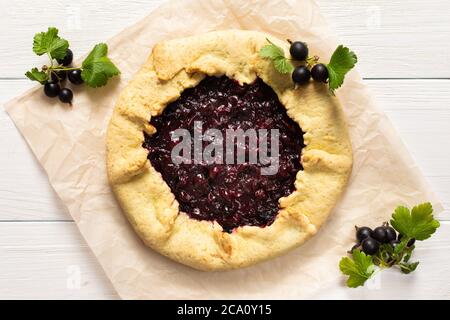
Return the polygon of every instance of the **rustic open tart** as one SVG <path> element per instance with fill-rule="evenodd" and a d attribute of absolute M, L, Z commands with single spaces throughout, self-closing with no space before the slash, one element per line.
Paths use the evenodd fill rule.
<path fill-rule="evenodd" d="M 147 246 L 176 261 L 200 270 L 224 270 L 248 266 L 279 255 L 302 244 L 317 231 L 330 213 L 346 186 L 352 165 L 352 151 L 344 116 L 337 99 L 329 94 L 326 85 L 312 82 L 295 88 L 289 75 L 278 74 L 270 60 L 261 58 L 257 53 L 267 42 L 266 38 L 288 51 L 288 44 L 267 34 L 251 31 L 228 30 L 162 42 L 156 45 L 146 63 L 120 95 L 110 122 L 107 135 L 107 167 L 110 184 L 123 210 L 134 229 Z M 209 127 L 228 128 L 278 128 L 280 132 L 280 165 L 278 173 L 272 177 L 262 176 L 255 165 L 175 165 L 169 161 L 168 151 L 173 144 L 168 137 L 174 129 L 187 126 L 200 117 Z"/>

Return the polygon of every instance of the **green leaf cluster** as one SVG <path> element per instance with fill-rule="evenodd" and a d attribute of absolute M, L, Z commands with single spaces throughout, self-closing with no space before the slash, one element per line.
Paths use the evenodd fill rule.
<path fill-rule="evenodd" d="M 378 251 L 374 256 L 366 255 L 358 249 L 352 250 L 352 257 L 343 257 L 340 261 L 339 265 L 341 272 L 349 277 L 347 281 L 347 286 L 354 288 L 363 285 L 373 275 L 375 268 L 389 268 L 395 266 L 399 268 L 402 273 L 408 274 L 416 270 L 419 264 L 419 261 L 413 262 L 410 261 L 415 245 L 408 245 L 412 239 L 420 241 L 426 240 L 432 236 L 440 225 L 438 221 L 433 218 L 433 209 L 431 203 L 427 202 L 416 206 L 410 210 L 406 207 L 402 206 L 398 206 L 394 211 L 391 218 L 390 223 L 395 230 L 402 236 L 401 241 L 394 247 L 390 244 L 381 244 Z"/>
<path fill-rule="evenodd" d="M 112 77 L 120 74 L 119 70 L 107 56 L 108 48 L 105 43 L 97 44 L 82 63 L 81 68 L 67 67 L 59 65 L 54 65 L 54 60 L 60 60 L 65 57 L 69 48 L 69 42 L 58 35 L 58 29 L 50 26 L 47 31 L 35 34 L 33 41 L 33 50 L 38 56 L 47 54 L 50 60 L 50 65 L 39 69 L 35 67 L 25 73 L 26 77 L 33 81 L 43 84 L 48 82 L 52 74 L 61 71 L 68 71 L 76 69 L 80 69 L 82 78 L 87 86 L 95 88 L 103 86 L 107 84 L 108 80 Z"/>

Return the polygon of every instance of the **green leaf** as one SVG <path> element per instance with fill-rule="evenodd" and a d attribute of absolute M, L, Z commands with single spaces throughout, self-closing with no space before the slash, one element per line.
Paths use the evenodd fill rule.
<path fill-rule="evenodd" d="M 412 228 L 410 224 L 411 219 L 410 216 L 410 210 L 406 207 L 402 206 L 398 206 L 394 211 L 392 215 L 392 220 L 391 218 L 390 223 L 401 235 L 406 235 L 408 230 Z"/>
<path fill-rule="evenodd" d="M 404 257 L 403 258 L 403 262 L 408 263 L 412 255 L 412 253 L 415 248 L 414 244 L 413 246 L 412 246 L 408 248 L 406 248 Z"/>
<path fill-rule="evenodd" d="M 98 87 L 106 85 L 108 79 L 116 75 L 119 75 L 120 73 L 119 69 L 115 66 L 107 56 L 108 48 L 105 43 L 101 43 L 96 45 L 90 53 L 82 63 L 82 71 L 81 76 L 84 81 L 88 86 L 93 87 Z"/>
<path fill-rule="evenodd" d="M 428 239 L 436 230 L 441 225 L 438 221 L 434 219 L 432 205 L 428 202 L 414 207 L 410 212 L 408 208 L 401 206 L 397 207 L 392 215 L 391 224 L 399 233 L 411 239 L 422 240 Z"/>
<path fill-rule="evenodd" d="M 327 67 L 329 75 L 329 88 L 332 93 L 343 84 L 344 79 L 346 74 L 354 67 L 357 62 L 357 57 L 355 53 L 349 50 L 349 48 L 339 45 L 334 52 Z"/>
<path fill-rule="evenodd" d="M 39 56 L 47 53 L 54 59 L 63 59 L 65 56 L 69 47 L 69 44 L 67 40 L 63 39 L 58 36 L 58 29 L 53 27 L 49 27 L 47 32 L 43 32 L 35 34 L 33 41 L 33 51 Z"/>
<path fill-rule="evenodd" d="M 387 255 L 391 255 L 395 252 L 394 251 L 393 247 L 389 244 L 382 244 L 380 247 L 381 250 L 380 251 L 386 252 Z"/>
<path fill-rule="evenodd" d="M 399 264 L 401 272 L 405 274 L 408 274 L 416 270 L 416 269 L 419 264 L 419 262 L 416 262 L 412 263 L 401 263 Z"/>
<path fill-rule="evenodd" d="M 285 58 L 284 52 L 282 48 L 272 43 L 268 40 L 269 44 L 261 48 L 259 52 L 260 57 L 265 58 L 275 59 L 280 58 Z"/>
<path fill-rule="evenodd" d="M 291 73 L 293 72 L 294 68 L 290 62 L 285 58 L 279 58 L 274 60 L 274 66 L 277 71 L 282 74 L 286 74 Z"/>
<path fill-rule="evenodd" d="M 372 260 L 375 265 L 383 267 L 387 262 L 389 260 L 393 253 L 393 249 L 391 245 L 387 244 L 381 244 L 377 253 L 374 255 Z"/>
<path fill-rule="evenodd" d="M 394 252 L 397 256 L 398 255 L 406 248 L 407 244 L 408 243 L 410 239 L 406 237 L 404 237 L 396 247 L 395 246 Z"/>
<path fill-rule="evenodd" d="M 371 276 L 374 272 L 375 267 L 372 261 L 372 257 L 369 255 L 365 255 L 362 251 L 358 250 L 354 250 L 352 254 L 352 259 L 348 257 L 343 257 L 339 264 L 340 269 L 342 273 L 349 276 L 347 282 L 347 286 L 353 288 L 364 285 L 364 284 Z"/>
<path fill-rule="evenodd" d="M 390 244 L 381 244 L 379 248 L 377 256 L 378 255 L 383 261 L 387 261 L 390 258 L 393 253 L 394 250 Z"/>
<path fill-rule="evenodd" d="M 42 84 L 44 84 L 46 83 L 48 79 L 48 75 L 46 72 L 40 71 L 36 68 L 34 68 L 30 71 L 27 71 L 25 74 L 29 79 L 33 81 L 37 81 Z"/>
<path fill-rule="evenodd" d="M 284 51 L 282 48 L 274 44 L 270 40 L 266 39 L 269 43 L 269 44 L 261 48 L 259 52 L 259 56 L 263 58 L 268 58 L 272 60 L 275 68 L 279 73 L 283 74 L 287 74 L 292 72 L 294 68 L 293 66 L 285 56 Z"/>

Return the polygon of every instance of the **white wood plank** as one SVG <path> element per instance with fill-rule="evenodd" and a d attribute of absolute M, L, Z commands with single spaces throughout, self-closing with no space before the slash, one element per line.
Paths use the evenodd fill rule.
<path fill-rule="evenodd" d="M 450 74 L 450 52 L 447 47 L 450 43 L 450 21 L 447 16 L 450 8 L 450 2 L 443 0 L 430 0 L 425 2 L 421 0 L 393 1 L 387 0 L 338 0 L 317 0 L 322 12 L 336 31 L 343 43 L 352 48 L 357 53 L 359 60 L 358 65 L 363 77 L 376 78 L 422 78 L 443 77 L 448 78 Z"/>
<path fill-rule="evenodd" d="M 450 169 L 448 165 L 450 154 L 444 151 L 450 137 L 450 110 L 447 105 L 450 97 L 450 80 L 382 80 L 365 81 L 371 89 L 380 107 L 387 115 L 396 128 L 431 187 L 438 196 L 447 210 L 438 217 L 442 220 L 450 220 L 450 177 Z"/>
<path fill-rule="evenodd" d="M 163 0 L 149 0 L 91 1 L 87 0 L 73 1 L 66 0 L 54 1 L 48 0 L 33 4 L 30 0 L 22 0 L 14 1 L 14 6 L 7 0 L 0 0 L 0 7 L 7 8 L 0 21 L 0 29 L 5 30 L 14 30 L 14 32 L 1 32 L 0 41 L 5 41 L 0 48 L 0 63 L 1 77 L 23 77 L 25 72 L 34 66 L 39 66 L 47 62 L 47 57 L 37 57 L 32 51 L 32 41 L 35 33 L 46 30 L 48 26 L 54 26 L 60 29 L 60 35 L 69 40 L 76 58 L 88 52 L 96 43 L 105 41 L 121 31 L 126 27 L 135 23 L 152 11 Z"/>
<path fill-rule="evenodd" d="M 447 165 L 450 155 L 442 148 L 448 145 L 448 140 L 450 136 L 450 110 L 447 105 L 450 98 L 450 80 L 383 80 L 365 81 L 370 86 L 379 105 L 387 114 L 418 163 L 425 175 L 429 177 L 450 176 L 450 169 Z"/>
<path fill-rule="evenodd" d="M 101 269 L 97 261 L 85 243 L 73 222 L 42 222 L 38 223 L 22 222 L 1 222 L 0 227 L 0 299 L 102 299 L 117 298 L 115 291 Z"/>
<path fill-rule="evenodd" d="M 38 223 L 20 222 L 10 223 L 0 223 L 0 293 L 0 299 L 12 299 L 16 298 L 39 299 L 76 299 L 87 298 L 91 299 L 118 298 L 114 290 L 90 251 L 83 242 L 74 223 L 70 222 L 42 222 Z M 450 269 L 450 261 L 445 253 L 450 250 L 450 223 L 446 222 L 431 239 L 418 244 L 414 259 L 422 262 L 415 274 L 405 277 L 396 270 L 383 272 L 379 283 L 375 283 L 376 287 L 370 286 L 355 290 L 340 286 L 332 290 L 324 289 L 319 293 L 318 298 L 373 298 L 400 299 L 404 298 L 429 299 L 441 299 L 450 298 L 450 282 L 445 280 Z"/>
<path fill-rule="evenodd" d="M 450 2 L 443 0 L 430 0 L 425 3 L 421 0 L 396 1 L 384 0 L 375 1 L 371 0 L 317 0 L 318 4 L 343 43 L 351 47 L 359 56 L 359 67 L 364 77 L 400 78 L 411 77 L 450 77 L 450 20 L 447 16 L 450 8 Z M 33 66 L 41 64 L 46 59 L 37 57 L 31 51 L 33 33 L 44 30 L 49 24 L 59 27 L 63 35 L 70 41 L 76 55 L 85 54 L 95 43 L 107 40 L 125 27 L 134 23 L 149 13 L 161 0 L 71 1 L 67 0 L 55 1 L 40 1 L 38 5 L 30 5 L 30 0 L 16 0 L 12 6 L 7 0 L 0 0 L 0 5 L 6 12 L 0 21 L 1 30 L 14 31 L 0 33 L 0 54 L 1 58 L 0 63 L 1 77 L 23 77 L 24 72 Z"/>
<path fill-rule="evenodd" d="M 450 80 L 378 80 L 365 82 L 372 88 L 380 106 L 389 116 L 412 153 L 421 169 L 440 198 L 446 208 L 450 208 L 450 156 L 448 152 L 443 152 L 443 147 L 448 145 L 448 140 L 450 136 L 450 110 L 447 102 L 450 98 Z M 2 162 L 0 169 L 0 201 L 1 205 L 0 220 L 64 220 L 71 219 L 63 206 L 49 185 L 46 177 L 35 160 L 24 141 L 5 112 L 0 107 L 0 158 Z M 0 81 L 0 105 L 34 84 L 29 81 L 25 80 Z M 444 219 L 450 219 L 450 212 L 446 212 L 439 218 Z"/>

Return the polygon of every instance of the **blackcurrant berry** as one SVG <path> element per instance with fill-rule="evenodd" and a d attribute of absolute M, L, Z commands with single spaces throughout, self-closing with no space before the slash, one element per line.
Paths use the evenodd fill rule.
<path fill-rule="evenodd" d="M 415 240 L 413 237 L 412 239 L 408 241 L 407 246 L 407 247 L 411 247 L 413 244 L 414 246 Z M 401 241 L 401 240 L 403 236 L 404 235 L 400 234 L 398 236 L 398 240 Z"/>
<path fill-rule="evenodd" d="M 83 83 L 84 82 L 81 76 L 81 70 L 79 69 L 75 69 L 77 70 L 73 70 L 69 71 L 68 76 L 70 82 L 74 84 L 79 85 Z"/>
<path fill-rule="evenodd" d="M 301 61 L 305 61 L 308 56 L 308 48 L 306 44 L 306 43 L 300 41 L 296 41 L 292 43 L 290 47 L 290 53 L 292 57 L 296 60 Z"/>
<path fill-rule="evenodd" d="M 365 239 L 364 239 L 362 243 L 361 242 L 363 252 L 366 254 L 371 255 L 373 255 L 377 253 L 379 249 L 379 242 L 374 239 L 370 237 L 369 237 Z"/>
<path fill-rule="evenodd" d="M 304 66 L 299 66 L 295 68 L 292 74 L 292 79 L 294 83 L 299 84 L 303 84 L 309 81 L 311 76 L 310 71 Z"/>
<path fill-rule="evenodd" d="M 372 229 L 368 227 L 359 227 L 361 228 L 357 228 L 356 234 L 356 238 L 358 242 L 361 242 L 368 237 L 370 237 L 372 233 Z"/>
<path fill-rule="evenodd" d="M 68 66 L 72 63 L 73 59 L 73 52 L 69 49 L 68 48 L 65 57 L 62 59 L 57 59 L 57 62 L 62 65 L 64 66 Z"/>
<path fill-rule="evenodd" d="M 384 226 L 380 227 L 378 227 L 373 230 L 372 236 L 373 238 L 381 243 L 387 243 L 387 235 L 386 230 Z"/>
<path fill-rule="evenodd" d="M 56 82 L 55 83 L 64 81 L 65 80 L 67 76 L 67 72 L 63 70 L 61 71 L 52 71 L 51 74 L 51 78 L 52 82 Z"/>
<path fill-rule="evenodd" d="M 47 82 L 44 86 L 44 92 L 46 96 L 51 97 L 57 97 L 60 92 L 60 87 L 58 83 L 56 83 L 49 81 L 51 82 Z"/>
<path fill-rule="evenodd" d="M 389 242 L 390 242 L 397 239 L 397 235 L 395 229 L 389 226 L 385 226 L 386 236 L 386 241 Z"/>
<path fill-rule="evenodd" d="M 316 81 L 321 82 L 326 82 L 328 78 L 328 70 L 324 64 L 319 63 L 319 64 L 314 65 L 311 71 L 312 78 Z"/>
<path fill-rule="evenodd" d="M 66 88 L 62 88 L 58 96 L 61 102 L 66 103 L 71 103 L 73 98 L 73 93 L 70 89 Z"/>

